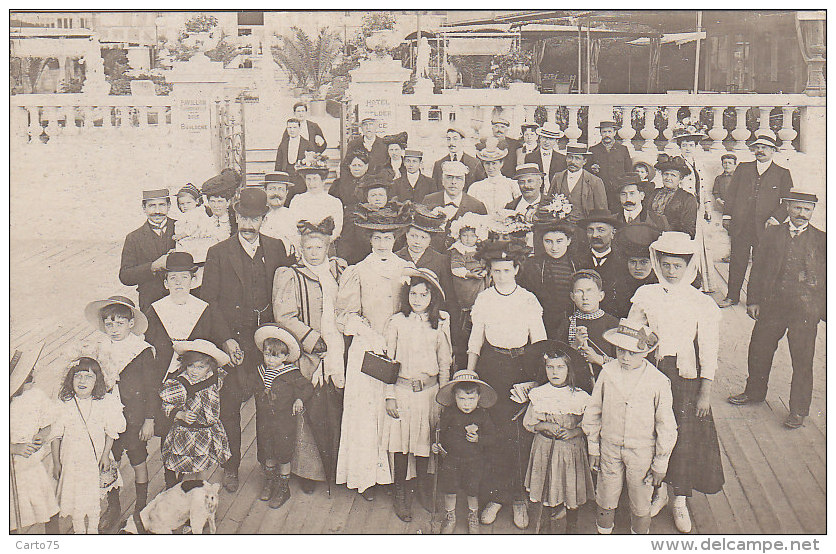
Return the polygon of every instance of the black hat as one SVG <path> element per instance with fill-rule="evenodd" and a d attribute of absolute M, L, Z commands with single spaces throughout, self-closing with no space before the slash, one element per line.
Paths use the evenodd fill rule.
<path fill-rule="evenodd" d="M 674 170 L 679 171 L 682 177 L 689 175 L 692 172 L 684 158 L 680 156 L 670 156 L 666 154 L 658 154 L 657 162 L 654 167 L 661 173 L 670 170 Z"/>
<path fill-rule="evenodd" d="M 513 261 L 520 263 L 529 255 L 531 250 L 526 245 L 524 240 L 517 238 L 509 238 L 511 239 L 488 240 L 481 243 L 477 248 L 476 257 L 488 263 L 492 260 L 509 261 Z"/>
<path fill-rule="evenodd" d="M 396 201 L 390 201 L 385 207 L 378 209 L 364 203 L 359 204 L 356 208 L 353 214 L 353 220 L 355 225 L 360 228 L 372 231 L 383 231 L 390 232 L 400 230 L 406 227 L 409 223 L 411 216 L 411 203 L 400 203 Z"/>
<path fill-rule="evenodd" d="M 398 144 L 405 150 L 407 146 L 408 140 L 408 134 L 405 130 L 403 132 L 391 135 L 387 135 L 382 138 L 383 141 L 387 146 L 393 144 Z"/>
<path fill-rule="evenodd" d="M 416 204 L 412 212 L 412 219 L 410 226 L 431 234 L 438 233 L 444 233 L 447 220 L 445 215 L 442 211 L 434 212 L 424 205 Z"/>
<path fill-rule="evenodd" d="M 266 172 L 263 178 L 259 184 L 264 186 L 275 183 L 278 184 L 284 184 L 288 186 L 286 187 L 291 187 L 295 185 L 291 178 L 289 174 L 283 171 Z"/>
<path fill-rule="evenodd" d="M 357 193 L 362 195 L 366 193 L 368 190 L 376 188 L 384 188 L 389 192 L 394 184 L 394 183 L 390 175 L 385 172 L 380 172 L 372 175 L 367 174 L 358 180 L 356 187 Z M 365 197 L 361 197 L 361 201 L 365 201 Z"/>
<path fill-rule="evenodd" d="M 181 272 L 185 271 L 194 272 L 199 268 L 195 263 L 191 254 L 187 252 L 176 251 L 171 253 L 166 257 L 165 272 Z"/>
<path fill-rule="evenodd" d="M 786 201 L 786 200 L 803 202 L 814 203 L 818 203 L 818 198 L 816 194 L 795 189 L 792 189 L 783 196 L 782 200 Z"/>
<path fill-rule="evenodd" d="M 621 246 L 625 257 L 650 257 L 649 246 L 660 237 L 662 231 L 653 225 L 646 223 L 635 223 L 624 227 L 619 230 L 616 238 Z"/>
<path fill-rule="evenodd" d="M 265 215 L 269 212 L 269 207 L 267 203 L 267 194 L 263 189 L 254 187 L 247 187 L 241 190 L 239 198 L 233 205 L 235 212 L 245 217 L 260 217 Z"/>
<path fill-rule="evenodd" d="M 202 193 L 207 196 L 221 196 L 230 200 L 234 195 L 235 191 L 241 182 L 241 177 L 238 172 L 230 168 L 226 168 L 219 174 L 211 178 L 204 182 L 201 188 Z"/>
<path fill-rule="evenodd" d="M 587 216 L 578 222 L 579 226 L 584 227 L 591 223 L 597 222 L 609 224 L 616 228 L 620 227 L 621 223 L 614 215 L 607 210 L 603 209 L 594 209 L 589 212 Z"/>
<path fill-rule="evenodd" d="M 624 187 L 631 185 L 636 185 L 642 191 L 642 181 L 639 176 L 637 172 L 629 172 L 623 174 L 619 176 L 616 180 L 615 188 L 620 190 Z"/>

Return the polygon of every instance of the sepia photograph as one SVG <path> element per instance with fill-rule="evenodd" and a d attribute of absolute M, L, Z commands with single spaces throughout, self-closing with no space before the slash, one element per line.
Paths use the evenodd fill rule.
<path fill-rule="evenodd" d="M 137 538 L 115 537 L 94 543 L 55 535 L 576 535 L 567 546 L 658 550 L 818 550 L 827 533 L 826 460 L 826 9 L 511 9 L 391 10 L 9 10 L 9 540 L 14 548 L 144 548 Z M 618 543 L 592 542 L 591 535 L 622 535 Z"/>

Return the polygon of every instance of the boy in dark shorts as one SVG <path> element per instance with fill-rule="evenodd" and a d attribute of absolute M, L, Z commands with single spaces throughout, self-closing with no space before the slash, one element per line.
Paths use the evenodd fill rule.
<path fill-rule="evenodd" d="M 479 379 L 476 373 L 468 370 L 462 370 L 455 373 L 452 380 L 438 391 L 436 401 L 444 406 L 439 423 L 440 433 L 439 442 L 432 445 L 433 452 L 445 456 L 438 473 L 438 485 L 444 496 L 445 517 L 441 530 L 441 534 L 453 534 L 456 523 L 455 511 L 458 491 L 463 488 L 467 497 L 468 509 L 468 533 L 479 534 L 478 496 L 485 463 L 485 456 L 495 439 L 495 427 L 486 409 L 494 405 L 497 397 L 493 388 Z"/>

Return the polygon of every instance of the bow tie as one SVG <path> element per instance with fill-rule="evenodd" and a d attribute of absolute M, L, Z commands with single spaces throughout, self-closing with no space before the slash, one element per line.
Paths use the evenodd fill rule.
<path fill-rule="evenodd" d="M 448 202 L 443 206 L 446 207 L 454 207 L 458 208 L 458 205 L 453 202 Z"/>
<path fill-rule="evenodd" d="M 790 234 L 791 238 L 795 238 L 801 234 L 806 228 L 796 229 L 792 229 L 791 227 L 790 232 Z"/>

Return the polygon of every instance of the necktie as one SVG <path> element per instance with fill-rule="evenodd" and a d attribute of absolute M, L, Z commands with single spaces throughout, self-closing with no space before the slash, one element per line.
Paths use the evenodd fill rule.
<path fill-rule="evenodd" d="M 455 203 L 451 202 L 447 202 L 444 206 L 445 207 L 458 207 Z"/>

